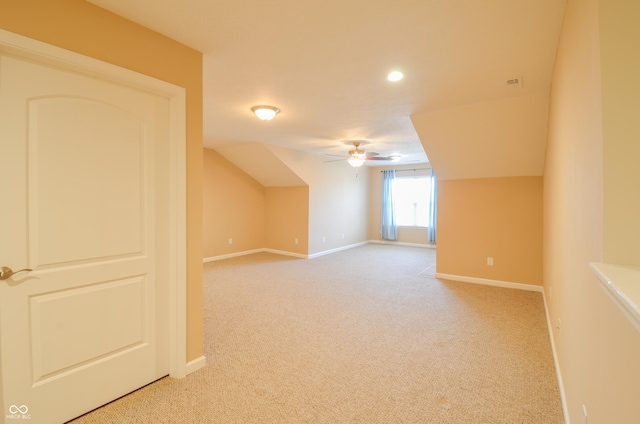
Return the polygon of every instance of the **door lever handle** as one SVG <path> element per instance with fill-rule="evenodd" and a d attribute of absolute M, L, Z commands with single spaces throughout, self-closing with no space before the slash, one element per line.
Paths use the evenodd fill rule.
<path fill-rule="evenodd" d="M 8 267 L 3 266 L 1 267 L 0 268 L 0 280 L 6 280 L 13 276 L 15 274 L 22 272 L 29 272 L 33 270 L 31 269 L 22 269 L 17 271 L 13 271 L 12 269 Z"/>

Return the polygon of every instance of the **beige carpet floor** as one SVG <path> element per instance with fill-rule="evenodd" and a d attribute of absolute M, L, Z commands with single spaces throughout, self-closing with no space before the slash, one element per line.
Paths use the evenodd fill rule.
<path fill-rule="evenodd" d="M 93 423 L 507 423 L 556 424 L 564 422 L 541 293 L 435 279 L 435 251 L 431 249 L 371 244 L 310 260 L 294 259 L 267 253 L 262 253 L 210 263 L 204 266 L 205 352 L 209 365 L 181 380 L 165 378 L 72 422 L 76 424 Z"/>

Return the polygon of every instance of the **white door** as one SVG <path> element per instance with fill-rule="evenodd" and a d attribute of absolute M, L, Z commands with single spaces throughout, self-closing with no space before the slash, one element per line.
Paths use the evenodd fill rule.
<path fill-rule="evenodd" d="M 126 86 L 5 54 L 0 57 L 0 266 L 33 271 L 18 273 L 0 282 L 0 351 L 3 409 L 0 422 L 59 423 L 74 418 L 169 373 L 168 295 L 167 266 L 164 260 L 169 236 L 157 229 L 167 226 L 168 177 L 158 158 L 167 156 L 169 104 L 167 98 Z"/>

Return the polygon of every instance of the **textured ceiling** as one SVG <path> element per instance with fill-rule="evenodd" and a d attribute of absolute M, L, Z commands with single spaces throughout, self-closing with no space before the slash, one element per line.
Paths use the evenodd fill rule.
<path fill-rule="evenodd" d="M 456 116 L 448 116 L 445 128 L 429 114 L 471 105 L 524 96 L 548 95 L 565 0 L 335 0 L 310 1 L 290 0 L 135 0 L 90 0 L 90 2 L 170 37 L 204 53 L 204 147 L 220 149 L 256 142 L 277 145 L 319 154 L 346 154 L 348 148 L 341 143 L 347 139 L 364 139 L 371 142 L 367 149 L 384 155 L 401 154 L 403 162 L 428 161 L 423 148 L 439 144 L 438 139 L 424 140 L 431 134 L 439 134 L 455 147 L 452 151 L 464 151 L 470 142 L 478 151 L 478 143 L 468 139 L 470 132 L 459 131 L 448 137 L 442 132 L 455 126 Z M 281 108 L 281 113 L 271 122 L 259 121 L 249 110 L 256 104 L 270 104 Z M 537 132 L 546 133 L 546 117 L 536 112 L 524 125 L 544 127 Z M 406 78 L 394 84 L 386 80 L 387 73 L 395 68 L 403 71 Z M 505 88 L 505 80 L 519 77 L 524 85 L 518 89 Z M 500 117 L 489 114 L 485 126 L 500 126 Z M 441 149 L 443 163 L 451 161 L 450 152 Z M 544 137 L 532 143 L 545 144 Z M 526 151 L 522 160 L 532 160 Z"/>

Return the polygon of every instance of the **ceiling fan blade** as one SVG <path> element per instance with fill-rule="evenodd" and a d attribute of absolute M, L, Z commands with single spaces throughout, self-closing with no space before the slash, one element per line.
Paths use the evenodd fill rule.
<path fill-rule="evenodd" d="M 387 161 L 391 161 L 395 159 L 388 157 L 375 156 L 371 157 L 367 156 L 366 159 L 367 160 L 374 160 Z"/>

